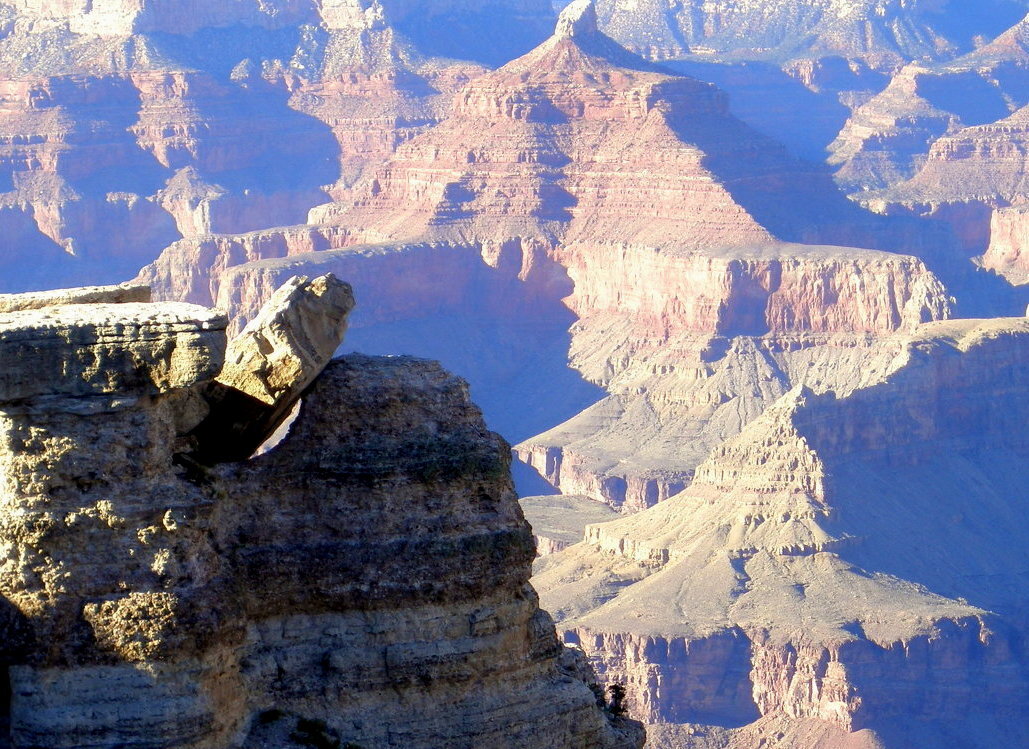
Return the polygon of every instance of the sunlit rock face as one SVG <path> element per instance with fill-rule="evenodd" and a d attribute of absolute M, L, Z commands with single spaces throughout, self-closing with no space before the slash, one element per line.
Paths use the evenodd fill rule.
<path fill-rule="evenodd" d="M 584 306 L 574 331 L 571 361 L 587 377 L 604 385 L 609 397 L 568 421 L 515 446 L 517 454 L 564 494 L 585 495 L 628 512 L 647 508 L 683 490 L 707 454 L 798 383 L 859 376 L 858 359 L 884 337 L 926 321 L 943 319 L 951 315 L 947 294 L 937 278 L 917 258 L 844 248 L 790 246 L 718 254 L 624 251 L 606 256 L 590 270 L 572 268 Z"/>
<path fill-rule="evenodd" d="M 1016 644 L 1026 628 L 1025 526 L 1017 521 L 1027 440 L 1015 424 L 1024 419 L 1029 325 L 1023 318 L 929 323 L 886 339 L 864 353 L 848 380 L 795 388 L 710 454 L 685 491 L 651 509 L 617 521 L 588 526 L 582 543 L 541 559 L 535 581 L 567 640 L 581 645 L 611 677 L 626 680 L 639 716 L 652 723 L 717 724 L 718 730 L 657 730 L 675 746 L 745 746 L 761 737 L 797 746 L 906 746 L 959 738 L 973 746 L 989 746 L 1023 720 L 1027 681 Z"/>
<path fill-rule="evenodd" d="M 0 315 L 0 341 L 6 364 L 0 387 L 2 502 L 0 532 L 9 551 L 0 565 L 3 676 L 12 684 L 1 708 L 13 747 L 308 747 L 311 741 L 388 747 L 401 735 L 405 747 L 481 746 L 639 749 L 644 739 L 640 725 L 600 708 L 590 669 L 561 646 L 528 581 L 534 545 L 511 488 L 508 445 L 486 428 L 464 382 L 430 361 L 352 357 L 327 363 L 341 341 L 352 300 L 348 284 L 326 277 L 292 279 L 226 351 L 225 317 L 195 304 L 130 302 L 124 289 L 91 290 L 3 300 L 12 311 Z M 304 403 L 283 441 L 260 457 L 246 460 L 257 439 L 280 423 L 302 392 Z"/>
<path fill-rule="evenodd" d="M 915 258 L 842 247 L 877 246 L 897 251 L 910 236 L 847 201 L 824 170 L 791 157 L 784 148 L 731 117 L 725 95 L 713 86 L 656 67 L 623 49 L 598 30 L 595 6 L 579 1 L 566 9 L 553 36 L 530 54 L 473 80 L 456 95 L 443 122 L 398 148 L 397 153 L 330 202 L 311 211 L 311 226 L 178 242 L 141 273 L 162 298 L 220 305 L 243 323 L 286 275 L 315 267 L 353 279 L 379 302 L 356 313 L 354 329 L 367 331 L 363 342 L 432 320 L 488 316 L 500 328 L 483 342 L 491 349 L 533 347 L 533 334 L 515 332 L 548 320 L 546 364 L 533 355 L 520 372 L 472 352 L 418 347 L 423 354 L 446 357 L 479 387 L 497 387 L 483 375 L 494 363 L 503 374 L 493 379 L 533 381 L 532 403 L 560 401 L 559 381 L 573 392 L 561 409 L 509 432 L 516 442 L 570 418 L 604 392 L 569 380 L 568 360 L 581 376 L 617 397 L 601 421 L 622 433 L 585 452 L 597 421 L 532 443 L 550 457 L 529 461 L 561 489 L 633 508 L 645 507 L 676 492 L 708 450 L 758 413 L 795 375 L 774 376 L 755 384 L 742 375 L 717 393 L 689 394 L 697 378 L 657 383 L 665 374 L 709 371 L 712 352 L 727 349 L 735 336 L 779 336 L 771 348 L 814 350 L 806 336 L 842 336 L 844 349 L 911 323 L 947 317 L 949 306 L 939 281 Z M 497 417 L 524 412 L 519 392 L 497 398 Z M 578 458 L 569 459 L 559 482 L 555 453 L 572 442 L 578 443 Z M 627 433 L 645 422 L 648 438 L 634 443 Z M 700 429 L 704 438 L 677 439 Z"/>
<path fill-rule="evenodd" d="M 1022 206 L 1000 210 L 994 213 L 991 223 L 990 244 L 982 259 L 983 266 L 1000 274 L 1015 284 L 1023 285 L 1029 282 L 1029 208 Z"/>
<path fill-rule="evenodd" d="M 369 164 L 379 164 L 401 145 L 439 120 L 453 92 L 483 71 L 480 64 L 438 60 L 430 46 L 407 37 L 380 3 L 161 2 L 7 6 L 0 29 L 0 224 L 5 230 L 3 291 L 71 284 L 123 282 L 179 238 L 245 232 L 305 222 L 309 208 L 346 192 Z M 471 24 L 472 7 L 397 5 L 395 15 L 408 27 L 434 38 L 453 24 Z M 516 3 L 497 13 L 497 23 L 523 22 L 529 36 L 507 35 L 514 56 L 547 36 L 536 22 L 552 23 L 551 11 Z M 456 57 L 489 57 L 469 49 L 449 51 Z M 46 257 L 45 273 L 30 257 Z"/>

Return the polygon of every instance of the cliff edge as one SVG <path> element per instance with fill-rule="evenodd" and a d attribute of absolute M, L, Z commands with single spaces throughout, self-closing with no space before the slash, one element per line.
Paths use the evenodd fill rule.
<path fill-rule="evenodd" d="M 5 363 L 0 379 L 0 539 L 0 669 L 10 686 L 0 706 L 0 719 L 10 727 L 0 744 L 18 747 L 253 747 L 324 746 L 399 747 L 641 747 L 640 725 L 602 710 L 589 671 L 559 641 L 528 580 L 535 546 L 510 484 L 508 445 L 487 430 L 464 382 L 425 360 L 352 356 L 328 363 L 342 338 L 353 301 L 349 286 L 327 276 L 291 280 L 226 350 L 225 317 L 192 304 L 138 302 L 122 288 L 50 295 L 60 306 L 42 306 L 39 296 L 1 299 L 0 341 Z M 299 398 L 299 415 L 280 444 L 254 459 L 248 453 L 279 425 Z"/>

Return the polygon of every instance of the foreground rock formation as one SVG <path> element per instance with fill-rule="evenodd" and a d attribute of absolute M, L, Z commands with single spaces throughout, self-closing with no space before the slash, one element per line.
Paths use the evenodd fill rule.
<path fill-rule="evenodd" d="M 226 319 L 213 311 L 187 304 L 130 302 L 39 307 L 38 298 L 0 316 L 2 467 L 0 666 L 10 686 L 1 708 L 13 747 L 247 747 L 326 746 L 402 747 L 640 747 L 639 725 L 602 711 L 583 667 L 560 644 L 528 581 L 534 544 L 511 490 L 507 444 L 486 429 L 464 383 L 429 361 L 352 357 L 335 361 L 318 375 L 344 331 L 350 290 L 331 277 L 294 281 L 229 349 L 235 354 L 224 369 Z M 282 443 L 259 458 L 222 464 L 210 461 L 212 435 L 197 427 L 216 415 L 221 423 L 239 411 L 231 399 L 211 397 L 214 380 L 253 400 L 283 407 L 304 390 L 301 412 Z"/>
<path fill-rule="evenodd" d="M 588 527 L 583 543 L 541 560 L 535 582 L 567 641 L 581 645 L 608 677 L 626 681 L 635 715 L 660 726 L 650 736 L 661 747 L 809 746 L 890 747 L 958 745 L 985 747 L 1023 744 L 1029 677 L 1020 644 L 1027 633 L 1025 487 L 1029 322 L 1019 319 L 932 322 L 888 339 L 862 356 L 853 385 L 825 382 L 796 387 L 710 455 L 685 491 L 656 507 L 621 520 Z"/>

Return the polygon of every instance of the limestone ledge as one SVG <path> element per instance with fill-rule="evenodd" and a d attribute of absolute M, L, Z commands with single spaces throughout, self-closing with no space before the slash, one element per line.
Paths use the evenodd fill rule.
<path fill-rule="evenodd" d="M 5 364 L 0 375 L 0 401 L 8 402 L 53 395 L 82 396 L 100 394 L 126 395 L 165 392 L 211 379 L 222 369 L 227 319 L 219 312 L 183 303 L 146 304 L 134 303 L 94 305 L 75 304 L 0 314 L 0 346 Z"/>

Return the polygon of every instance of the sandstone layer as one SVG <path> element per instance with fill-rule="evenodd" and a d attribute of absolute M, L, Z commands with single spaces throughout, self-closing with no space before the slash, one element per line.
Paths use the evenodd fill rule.
<path fill-rule="evenodd" d="M 370 747 L 640 747 L 644 739 L 638 725 L 599 708 L 588 669 L 562 648 L 529 583 L 533 539 L 512 492 L 507 445 L 486 429 L 464 383 L 429 361 L 352 357 L 335 361 L 316 379 L 284 441 L 257 459 L 211 465 L 195 460 L 205 437 L 192 431 L 212 410 L 204 390 L 223 365 L 225 320 L 190 305 L 127 303 L 61 306 L 6 314 L 1 323 L 5 361 L 36 363 L 34 379 L 8 377 L 2 392 L 4 511 L 0 520 L 5 552 L 0 568 L 4 640 L 1 665 L 11 688 L 2 707 L 12 747 L 263 747 L 354 745 Z M 330 355 L 343 331 L 327 306 L 328 339 L 310 338 L 315 321 L 302 310 L 334 286 L 329 279 L 297 283 L 258 319 L 300 324 L 277 349 L 300 357 Z M 260 376 L 297 372 L 289 356 L 269 356 L 250 336 L 232 346 L 258 348 L 233 366 Z M 296 393 L 315 372 L 300 372 L 287 390 Z"/>
<path fill-rule="evenodd" d="M 928 746 L 953 741 L 984 747 L 1021 741 L 1028 678 L 1018 645 L 1027 628 L 1025 524 L 1018 519 L 1024 498 L 1025 433 L 1029 323 L 1022 319 L 934 322 L 898 334 L 865 353 L 856 382 L 844 387 L 796 387 L 710 455 L 684 493 L 623 520 L 589 526 L 582 544 L 541 559 L 536 581 L 566 640 L 581 645 L 606 677 L 626 681 L 635 713 L 650 723 L 709 725 L 716 729 L 660 730 L 671 746 L 747 746 L 763 737 L 770 746 Z"/>

